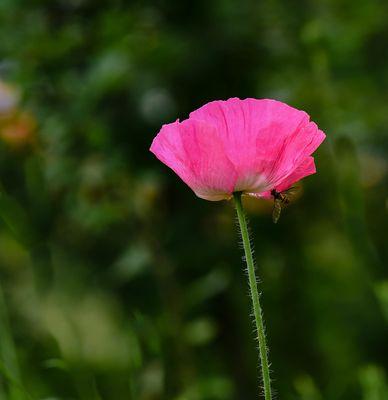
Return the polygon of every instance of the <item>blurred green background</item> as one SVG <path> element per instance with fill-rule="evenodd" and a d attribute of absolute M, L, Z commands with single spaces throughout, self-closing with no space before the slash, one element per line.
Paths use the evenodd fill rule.
<path fill-rule="evenodd" d="M 247 199 L 245 203 L 253 232 L 269 341 L 276 398 L 284 400 L 388 400 L 388 275 L 387 268 L 388 148 L 388 2 L 376 0 L 240 0 L 154 0 L 1 0 L 0 8 L 0 399 L 165 400 L 246 400 L 258 398 L 257 362 L 246 283 L 231 202 L 210 203 L 196 198 L 174 173 L 155 159 L 148 149 L 161 124 L 187 117 L 189 112 L 210 100 L 234 97 L 275 98 L 307 111 L 328 136 L 316 155 L 318 174 L 304 180 L 302 194 L 284 212 L 278 226 L 271 223 L 271 203 Z"/>

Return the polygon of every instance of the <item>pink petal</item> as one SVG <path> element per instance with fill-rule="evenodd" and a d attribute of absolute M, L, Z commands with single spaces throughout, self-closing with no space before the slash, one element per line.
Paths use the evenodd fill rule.
<path fill-rule="evenodd" d="M 209 200 L 222 200 L 231 196 L 237 179 L 237 175 L 232 163 L 226 156 L 224 150 L 224 146 L 215 127 L 208 124 L 202 121 L 197 121 L 188 119 L 181 123 L 177 122 L 163 126 L 161 130 L 152 143 L 150 150 L 164 163 L 176 172 L 187 185 L 195 192 L 197 196 Z"/>
<path fill-rule="evenodd" d="M 316 173 L 315 163 L 313 157 L 309 156 L 301 162 L 301 164 L 288 176 L 275 187 L 272 188 L 275 189 L 279 192 L 289 189 L 293 184 L 299 181 L 303 178 L 312 174 Z M 267 198 L 268 199 L 272 197 L 270 190 L 255 196 L 263 198 Z"/>
<path fill-rule="evenodd" d="M 278 170 L 287 174 L 292 173 L 289 161 L 283 162 L 283 154 L 293 137 L 298 137 L 298 132 L 302 131 L 309 124 L 309 117 L 305 112 L 298 110 L 278 101 L 265 99 L 260 100 L 254 99 L 242 100 L 235 98 L 224 101 L 216 101 L 209 103 L 190 114 L 190 119 L 201 120 L 215 126 L 221 136 L 227 156 L 235 167 L 238 177 L 235 189 L 250 192 L 261 192 L 271 188 L 273 178 L 278 180 L 281 175 Z"/>
<path fill-rule="evenodd" d="M 274 188 L 279 186 L 289 176 L 293 174 L 296 169 L 315 151 L 325 138 L 325 134 L 319 130 L 316 124 L 312 122 L 308 122 L 284 141 L 284 149 L 279 153 L 279 157 L 272 170 L 268 178 Z"/>

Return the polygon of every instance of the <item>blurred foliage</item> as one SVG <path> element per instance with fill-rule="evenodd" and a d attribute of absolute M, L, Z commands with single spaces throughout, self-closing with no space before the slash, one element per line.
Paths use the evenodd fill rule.
<path fill-rule="evenodd" d="M 36 399 L 232 400 L 257 398 L 257 362 L 249 313 L 249 303 L 231 202 L 211 203 L 197 199 L 183 183 L 147 151 L 161 124 L 186 117 L 191 110 L 212 99 L 233 97 L 272 97 L 308 111 L 329 137 L 316 155 L 318 174 L 304 181 L 302 194 L 284 213 L 278 226 L 271 224 L 271 204 L 246 198 L 255 240 L 277 397 L 284 400 L 382 400 L 388 398 L 387 368 L 388 278 L 387 213 L 388 85 L 388 3 L 380 0 L 249 0 L 235 1 L 109 0 L 1 0 L 0 5 L 0 266 L 2 289 L 0 295 L 0 398 L 13 400 Z"/>

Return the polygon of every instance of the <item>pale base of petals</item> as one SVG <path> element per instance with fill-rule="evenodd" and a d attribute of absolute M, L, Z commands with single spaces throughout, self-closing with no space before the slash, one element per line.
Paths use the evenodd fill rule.
<path fill-rule="evenodd" d="M 237 180 L 236 184 L 234 188 L 234 191 L 239 192 L 239 191 L 246 192 L 252 192 L 259 193 L 268 190 L 268 183 L 266 179 L 263 175 L 253 174 L 255 175 L 246 176 Z"/>
<path fill-rule="evenodd" d="M 205 200 L 212 201 L 230 200 L 233 196 L 232 194 L 228 193 L 219 193 L 203 192 L 193 190 L 197 197 L 198 197 Z"/>

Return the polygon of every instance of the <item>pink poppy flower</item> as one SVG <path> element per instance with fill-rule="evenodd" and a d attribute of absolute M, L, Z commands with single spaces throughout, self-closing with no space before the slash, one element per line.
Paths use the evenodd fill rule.
<path fill-rule="evenodd" d="M 287 189 L 300 179 L 316 172 L 314 160 L 311 155 L 325 138 L 325 134 L 310 119 L 308 114 L 278 101 L 267 99 L 244 99 L 232 98 L 225 101 L 213 101 L 192 112 L 188 119 L 164 125 L 154 139 L 150 149 L 158 159 L 169 167 L 201 198 L 214 201 L 230 198 L 234 191 L 269 199 L 271 190 L 275 189 L 280 192 Z"/>

